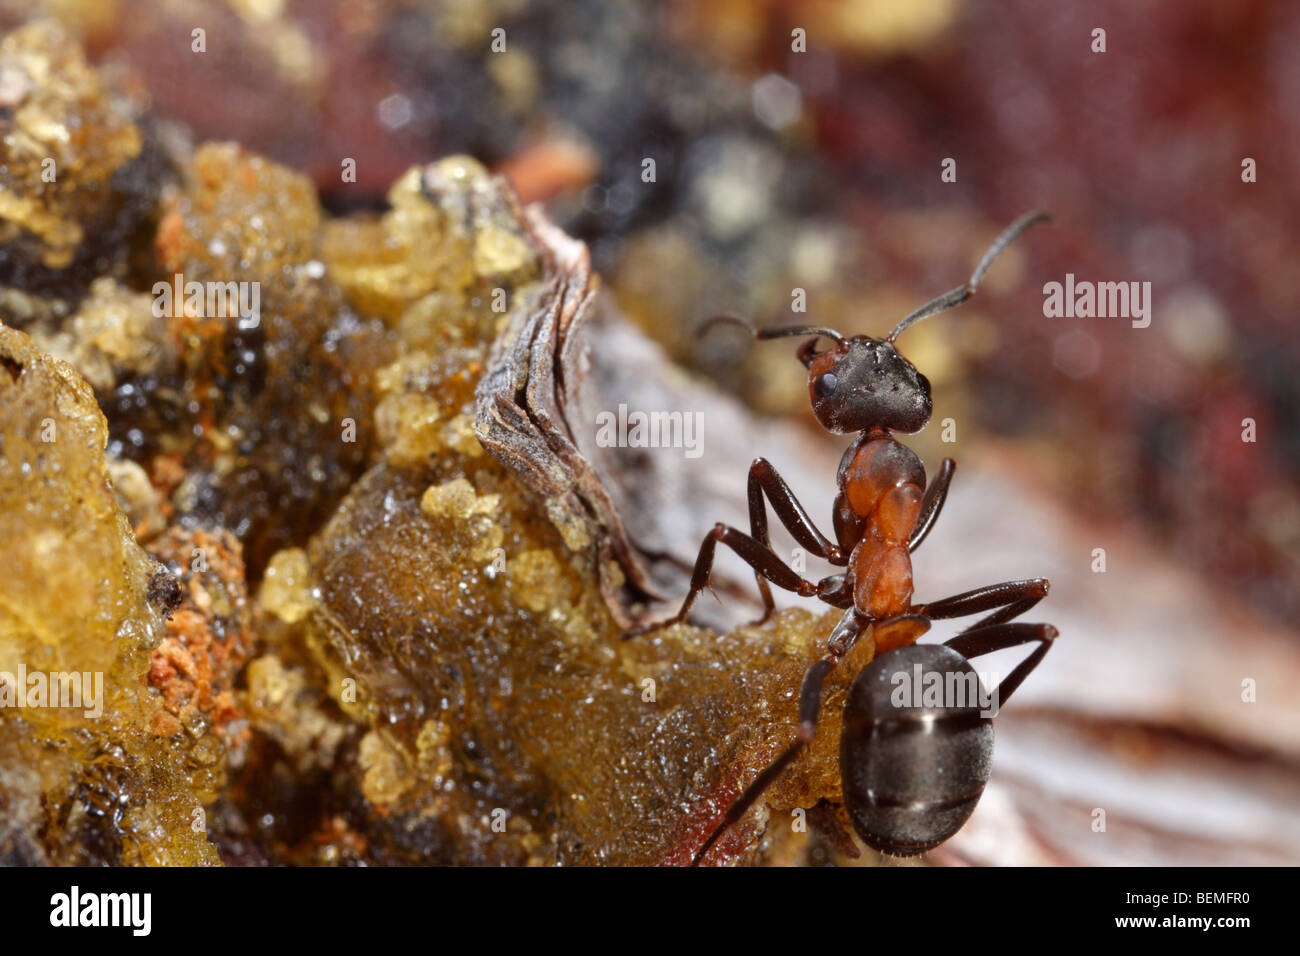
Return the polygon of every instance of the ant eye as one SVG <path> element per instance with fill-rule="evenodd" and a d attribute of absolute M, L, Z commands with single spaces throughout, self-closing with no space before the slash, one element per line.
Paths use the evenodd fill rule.
<path fill-rule="evenodd" d="M 838 383 L 837 376 L 831 373 L 825 373 L 817 377 L 814 383 L 814 391 L 820 397 L 825 397 L 834 391 Z"/>

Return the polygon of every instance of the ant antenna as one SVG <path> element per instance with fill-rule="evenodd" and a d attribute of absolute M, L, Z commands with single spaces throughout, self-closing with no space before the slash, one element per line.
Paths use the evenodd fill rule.
<path fill-rule="evenodd" d="M 700 325 L 698 334 L 702 335 L 715 324 L 733 324 L 745 329 L 751 333 L 755 339 L 766 340 L 794 336 L 823 336 L 839 343 L 843 341 L 843 336 L 835 330 L 826 327 L 810 326 L 776 327 L 757 329 L 741 318 L 730 315 L 719 315 L 709 319 Z"/>
<path fill-rule="evenodd" d="M 995 258 L 1012 242 L 1030 227 L 1038 223 L 1051 221 L 1051 216 L 1047 212 L 1039 210 L 1024 215 L 1002 232 L 985 253 L 966 284 L 950 291 L 932 300 L 907 316 L 895 327 L 885 341 L 892 343 L 904 331 L 916 322 L 959 305 L 972 296 Z"/>

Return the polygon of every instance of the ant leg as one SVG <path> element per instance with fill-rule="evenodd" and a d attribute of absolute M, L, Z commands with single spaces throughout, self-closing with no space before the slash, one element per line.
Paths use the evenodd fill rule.
<path fill-rule="evenodd" d="M 770 547 L 767 521 L 763 498 L 766 495 L 782 524 L 801 545 L 816 556 L 842 566 L 848 562 L 841 548 L 820 532 L 784 480 L 765 458 L 757 458 L 751 464 L 748 482 L 748 496 L 752 535 L 763 544 Z"/>
<path fill-rule="evenodd" d="M 909 552 L 915 552 L 935 524 L 946 499 L 947 494 L 955 469 L 955 461 L 950 458 L 944 458 L 940 471 L 931 482 L 925 494 L 920 515 L 908 543 Z"/>
<path fill-rule="evenodd" d="M 1030 609 L 1047 595 L 1051 583 L 1046 578 L 1036 578 L 987 586 L 937 601 L 916 605 L 911 608 L 912 613 L 922 614 L 931 619 L 945 619 L 963 616 L 997 608 L 994 612 L 973 624 L 968 630 L 973 630 L 1006 622 Z"/>
<path fill-rule="evenodd" d="M 799 754 L 800 750 L 814 737 L 820 710 L 822 686 L 827 675 L 856 642 L 871 620 L 851 608 L 838 622 L 830 637 L 826 656 L 812 663 L 805 673 L 801 685 L 799 715 L 799 729 L 796 739 L 771 763 L 767 766 L 728 808 L 722 820 L 692 858 L 692 865 L 697 865 L 712 846 L 734 823 L 738 821 Z"/>
<path fill-rule="evenodd" d="M 761 795 L 780 775 L 796 757 L 803 746 L 803 742 L 797 739 L 774 761 L 765 768 L 736 800 L 728 808 L 723 819 L 692 858 L 691 865 L 696 867 L 719 838 L 737 821 L 741 818 Z"/>
<path fill-rule="evenodd" d="M 782 524 L 803 547 L 818 557 L 825 558 L 838 565 L 846 564 L 847 560 L 839 547 L 831 543 L 816 527 L 785 481 L 765 458 L 756 458 L 750 467 L 747 489 L 751 536 L 765 547 L 772 551 L 764 499 L 766 495 Z M 765 611 L 755 624 L 765 623 L 776 608 L 767 581 L 760 572 L 755 575 Z"/>
<path fill-rule="evenodd" d="M 837 574 L 822 579 L 818 584 L 818 592 L 817 597 L 831 606 L 842 610 L 846 610 L 854 606 L 852 586 L 846 574 Z"/>
<path fill-rule="evenodd" d="M 967 659 L 1037 640 L 1041 645 L 1014 669 L 998 686 L 995 698 L 999 709 L 1045 656 L 1059 632 L 1052 624 L 1001 623 L 985 627 L 976 626 L 945 642 L 946 646 L 955 650 Z"/>
<path fill-rule="evenodd" d="M 783 563 L 770 549 L 762 545 L 752 537 L 730 526 L 718 523 L 706 536 L 701 546 L 691 579 L 690 588 L 678 613 L 664 622 L 627 631 L 622 635 L 625 639 L 638 636 L 652 630 L 670 626 L 685 620 L 698 595 L 708 584 L 718 541 L 727 545 L 759 574 L 776 585 L 805 597 L 817 596 L 818 586 L 802 577 Z"/>

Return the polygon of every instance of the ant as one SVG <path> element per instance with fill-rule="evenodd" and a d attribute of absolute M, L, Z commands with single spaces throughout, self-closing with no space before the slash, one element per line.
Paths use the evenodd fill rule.
<path fill-rule="evenodd" d="M 977 702 L 947 700 L 906 707 L 895 706 L 892 692 L 903 676 L 922 687 L 938 678 L 943 689 L 964 685 L 988 700 L 968 659 L 1034 641 L 1039 646 L 997 686 L 993 700 L 1003 704 L 1044 657 L 1059 633 L 1051 624 L 1010 623 L 1045 597 L 1050 583 L 1043 577 L 990 585 L 936 601 L 914 604 L 910 554 L 926 539 L 943 506 L 956 464 L 947 458 L 927 489 L 925 470 L 916 454 L 893 437 L 892 432 L 917 433 L 931 420 L 932 402 L 929 380 L 894 348 L 897 337 L 914 323 L 957 306 L 972 296 L 996 256 L 1030 227 L 1051 217 L 1034 211 L 1013 222 L 989 247 L 966 284 L 939 296 L 902 319 L 884 340 L 842 334 L 820 325 L 756 329 L 730 315 L 711 320 L 740 324 L 758 340 L 811 335 L 796 354 L 808 370 L 811 405 L 818 422 L 832 434 L 859 434 L 840 462 L 833 513 L 834 542 L 821 533 L 768 460 L 755 458 L 748 479 L 750 534 L 717 523 L 702 542 L 688 593 L 677 615 L 655 628 L 683 622 L 709 579 L 717 543 L 726 544 L 754 569 L 766 621 L 775 610 L 769 582 L 804 597 L 815 597 L 845 612 L 831 633 L 825 655 L 809 667 L 801 684 L 797 738 L 736 799 L 691 861 L 697 865 L 720 836 L 742 816 L 815 737 L 825 678 L 869 628 L 875 639 L 875 658 L 854 678 L 845 703 L 839 763 L 845 807 L 859 837 L 873 849 L 895 856 L 912 856 L 932 849 L 951 837 L 970 817 L 990 775 L 993 733 Z M 812 583 L 782 562 L 771 547 L 764 496 L 801 547 L 846 571 Z M 932 621 L 990 612 L 944 644 L 915 644 Z M 645 626 L 625 633 L 631 638 L 654 628 Z M 833 343 L 826 351 L 815 350 L 823 337 Z"/>

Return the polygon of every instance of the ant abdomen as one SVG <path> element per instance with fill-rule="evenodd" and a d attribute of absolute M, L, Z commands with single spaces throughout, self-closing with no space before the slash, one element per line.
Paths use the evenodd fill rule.
<path fill-rule="evenodd" d="M 969 662 L 956 651 L 941 644 L 914 644 L 882 655 L 861 671 L 853 683 L 845 706 L 840 759 L 844 805 L 860 838 L 875 850 L 895 856 L 913 856 L 933 848 L 952 836 L 969 819 L 989 779 L 993 748 L 992 720 L 981 715 L 986 694 Z"/>

